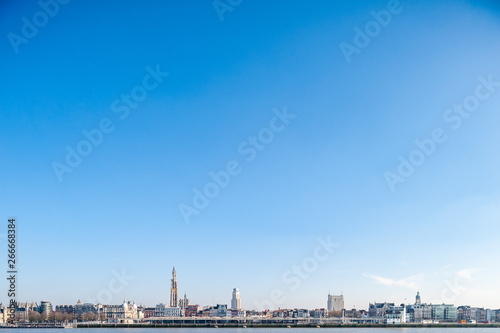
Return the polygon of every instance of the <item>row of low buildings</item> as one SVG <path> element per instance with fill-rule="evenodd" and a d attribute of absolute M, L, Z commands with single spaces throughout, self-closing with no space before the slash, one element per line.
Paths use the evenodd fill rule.
<path fill-rule="evenodd" d="M 371 312 L 376 314 L 370 315 L 366 318 L 378 318 L 382 322 L 389 324 L 418 323 L 500 323 L 500 310 L 495 310 L 480 308 L 476 308 L 468 306 L 461 306 L 457 307 L 452 304 L 434 304 L 406 305 L 402 304 L 398 306 L 393 303 L 377 303 L 369 305 Z"/>
<path fill-rule="evenodd" d="M 494 310 L 464 306 L 456 307 L 450 304 L 433 304 L 421 303 L 419 294 L 417 293 L 416 303 L 410 305 L 387 303 L 370 303 L 368 310 L 340 309 L 340 303 L 337 308 L 333 307 L 333 311 L 324 308 L 311 310 L 305 309 L 285 309 L 258 311 L 239 309 L 230 309 L 225 303 L 201 308 L 197 305 L 191 305 L 185 296 L 182 307 L 174 307 L 161 303 L 153 307 L 145 307 L 129 300 L 117 305 L 108 305 L 77 302 L 75 305 L 57 305 L 54 313 L 67 314 L 74 320 L 95 320 L 106 321 L 110 323 L 131 323 L 162 318 L 186 317 L 233 318 L 256 317 L 282 319 L 340 317 L 349 321 L 355 320 L 359 322 L 364 320 L 374 323 L 399 324 L 412 323 L 500 323 L 500 310 Z M 50 302 L 42 301 L 39 306 L 36 302 L 17 303 L 16 312 L 16 321 L 30 321 L 30 312 L 35 311 L 43 314 L 45 318 L 49 318 L 53 311 Z M 6 322 L 7 307 L 0 305 L 0 322 Z"/>
<path fill-rule="evenodd" d="M 133 302 L 128 301 L 118 305 L 107 305 L 87 303 L 82 303 L 79 301 L 74 305 L 56 305 L 55 312 L 50 302 L 46 301 L 41 301 L 40 305 L 35 302 L 20 302 L 16 303 L 15 314 L 15 321 L 20 322 L 28 322 L 33 321 L 33 313 L 38 314 L 37 320 L 54 320 L 56 315 L 68 315 L 65 317 L 59 317 L 68 320 L 85 320 L 89 319 L 96 320 L 101 320 L 113 322 L 113 320 L 122 319 L 143 319 L 143 307 L 139 307 Z M 0 304 L 0 323 L 7 323 L 7 307 Z"/>
<path fill-rule="evenodd" d="M 270 312 L 273 318 L 323 318 L 328 317 L 328 310 L 324 308 L 311 310 L 305 309 L 300 309 L 294 308 L 296 309 L 281 309 Z"/>
<path fill-rule="evenodd" d="M 41 318 L 48 319 L 52 311 L 52 304 L 48 301 L 42 300 L 39 305 L 37 302 L 20 302 L 16 303 L 15 314 L 15 321 L 23 321 L 28 322 L 30 319 L 30 312 L 36 312 L 40 314 Z M 0 304 L 0 323 L 6 323 L 8 315 L 8 308 L 6 305 Z"/>
<path fill-rule="evenodd" d="M 369 304 L 368 315 L 369 318 L 378 318 L 388 324 L 413 323 L 490 323 L 500 322 L 500 310 L 495 310 L 465 306 L 456 306 L 452 304 L 434 304 L 422 303 L 419 292 L 417 292 L 415 303 L 411 305 L 396 305 L 393 303 L 377 303 Z"/>

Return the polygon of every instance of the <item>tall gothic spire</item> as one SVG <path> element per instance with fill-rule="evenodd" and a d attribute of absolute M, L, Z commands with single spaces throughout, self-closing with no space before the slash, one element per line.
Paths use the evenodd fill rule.
<path fill-rule="evenodd" d="M 171 287 L 170 302 L 170 306 L 173 307 L 177 307 L 178 305 L 178 294 L 177 281 L 175 267 L 174 265 L 172 272 Z"/>

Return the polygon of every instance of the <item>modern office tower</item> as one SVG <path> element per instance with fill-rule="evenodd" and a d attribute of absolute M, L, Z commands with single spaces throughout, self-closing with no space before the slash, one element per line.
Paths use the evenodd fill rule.
<path fill-rule="evenodd" d="M 329 294 L 328 296 L 327 309 L 329 311 L 340 311 L 344 309 L 344 300 L 343 295 L 333 295 Z"/>
<path fill-rule="evenodd" d="M 241 309 L 241 302 L 240 298 L 239 289 L 238 288 L 234 288 L 232 293 L 231 308 L 233 310 L 237 310 Z"/>
<path fill-rule="evenodd" d="M 178 294 L 177 281 L 175 267 L 174 265 L 172 272 L 171 286 L 170 305 L 172 307 L 177 307 L 178 305 Z"/>
<path fill-rule="evenodd" d="M 40 312 L 44 318 L 48 318 L 48 316 L 53 312 L 51 302 L 43 300 L 42 299 L 40 306 Z"/>

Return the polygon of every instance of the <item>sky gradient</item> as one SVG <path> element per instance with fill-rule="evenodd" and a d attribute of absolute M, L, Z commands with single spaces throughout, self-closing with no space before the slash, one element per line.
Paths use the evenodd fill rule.
<path fill-rule="evenodd" d="M 493 1 L 402 1 L 396 6 L 392 1 L 243 1 L 221 15 L 211 1 L 124 1 L 119 4 L 74 0 L 62 5 L 31 38 L 23 37 L 23 25 L 42 10 L 37 1 L 4 1 L 0 6 L 1 101 L 0 178 L 2 219 L 14 217 L 18 220 L 19 301 L 51 300 L 53 304 L 74 304 L 78 300 L 95 301 L 115 284 L 108 303 L 117 304 L 125 298 L 150 306 L 168 301 L 172 266 L 176 267 L 180 292 L 194 304 L 230 303 L 232 287 L 240 289 L 243 308 L 256 309 L 274 297 L 276 307 L 325 308 L 328 291 L 345 294 L 346 307 L 367 308 L 370 301 L 412 302 L 418 289 L 423 301 L 500 308 L 498 249 L 500 209 L 500 86 L 499 53 L 500 7 Z M 402 158 L 406 160 L 438 128 L 445 137 L 403 181 L 390 188 L 385 173 L 397 174 Z M 211 174 L 229 168 L 234 172 L 205 204 L 194 207 L 195 194 L 213 181 Z M 356 47 L 357 27 L 363 32 L 375 13 L 397 7 L 389 20 L 360 47 Z M 83 131 L 102 130 L 91 152 L 72 167 L 66 163 L 68 150 L 87 149 Z M 471 112 L 453 112 L 454 104 L 473 103 L 478 86 L 483 97 Z M 124 271 L 134 278 L 119 284 L 114 272 Z M 187 224 L 182 204 L 197 210 Z M 342 42 L 358 49 L 348 57 L 342 52 Z M 54 164 L 72 169 L 58 176 Z M 323 241 L 339 246 L 316 251 Z M 26 39 L 12 43 L 13 34 Z M 0 243 L 5 244 L 6 225 Z M 300 274 L 293 266 L 305 266 Z"/>

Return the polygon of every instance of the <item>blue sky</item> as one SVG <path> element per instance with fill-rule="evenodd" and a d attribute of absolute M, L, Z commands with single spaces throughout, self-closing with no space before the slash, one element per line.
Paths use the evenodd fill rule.
<path fill-rule="evenodd" d="M 496 248 L 499 233 L 500 93 L 498 68 L 500 11 L 494 1 L 400 1 L 317 2 L 245 0 L 219 15 L 211 1 L 125 1 L 120 4 L 73 0 L 59 7 L 29 38 L 23 35 L 24 20 L 44 19 L 37 1 L 1 3 L 1 100 L 0 181 L 3 218 L 16 217 L 18 223 L 19 299 L 25 301 L 48 299 L 57 304 L 74 304 L 78 299 L 94 301 L 111 289 L 109 303 L 117 303 L 125 298 L 149 305 L 168 301 L 171 268 L 176 265 L 180 289 L 195 304 L 229 303 L 232 288 L 239 287 L 244 308 L 258 308 L 277 291 L 283 294 L 273 302 L 277 307 L 325 307 L 327 292 L 344 292 L 347 307 L 365 308 L 372 301 L 410 302 L 419 289 L 424 302 L 443 302 L 500 308 Z M 223 171 L 232 160 L 240 171 L 186 223 L 179 205 L 193 206 L 194 188 L 202 191 L 212 180 L 209 173 Z M 386 180 L 387 171 L 397 175 L 401 157 L 407 160 L 418 147 L 414 140 L 427 141 L 438 128 L 446 137 L 407 178 L 391 187 Z M 355 47 L 356 27 L 363 31 L 374 18 L 371 12 L 388 11 L 397 7 L 390 20 L 347 60 L 340 46 L 343 42 Z M 67 148 L 86 147 L 84 132 L 99 129 L 103 120 L 112 128 L 76 167 L 66 165 Z M 473 101 L 478 85 L 483 97 L 455 130 L 445 116 L 452 105 Z M 142 92 L 147 94 L 123 115 L 123 96 Z M 251 161 L 238 147 L 251 148 L 251 137 L 264 138 Z M 330 253 L 325 250 L 317 257 L 318 238 L 339 245 Z M 134 278 L 117 287 L 114 272 L 123 272 Z M 72 169 L 58 176 L 53 163 Z M 286 121 L 274 119 L 285 111 L 292 116 Z M 308 273 L 294 273 L 293 266 L 305 267 Z M 155 82 L 150 71 L 166 73 Z M 279 125 L 280 131 L 269 131 L 271 123 Z M 144 80 L 155 88 L 144 90 Z M 25 40 L 13 43 L 13 34 Z"/>

